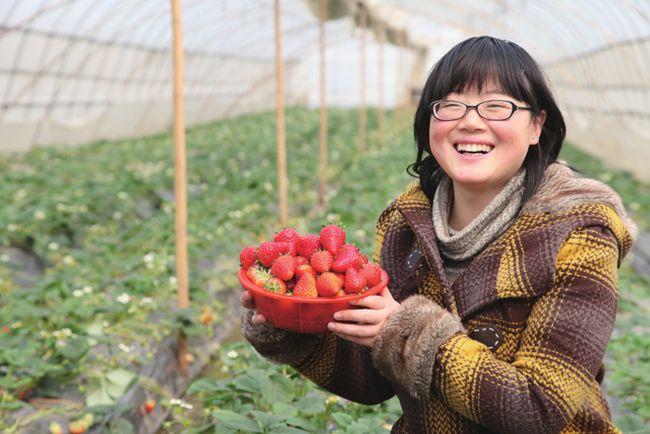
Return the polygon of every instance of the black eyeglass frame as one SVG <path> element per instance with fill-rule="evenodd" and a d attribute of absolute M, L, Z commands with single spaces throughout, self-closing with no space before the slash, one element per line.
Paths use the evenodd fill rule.
<path fill-rule="evenodd" d="M 451 100 L 437 100 L 432 102 L 427 106 L 430 112 L 434 118 L 440 121 L 452 121 L 461 119 L 466 116 L 469 110 L 473 108 L 475 109 L 479 117 L 486 120 L 495 121 L 505 121 L 511 119 L 514 114 L 519 110 L 527 110 L 531 111 L 534 110 L 530 107 L 519 106 L 513 102 L 506 100 L 495 99 L 491 100 L 483 101 L 475 105 L 469 105 L 459 101 Z M 511 114 L 507 118 L 501 119 L 492 119 L 482 116 L 479 111 L 478 107 L 483 104 L 496 101 L 497 102 L 504 102 L 510 104 L 512 108 Z M 434 105 L 442 102 L 448 102 L 457 103 L 465 106 L 465 110 L 463 114 L 457 118 L 451 119 L 441 119 L 436 116 L 434 109 Z"/>

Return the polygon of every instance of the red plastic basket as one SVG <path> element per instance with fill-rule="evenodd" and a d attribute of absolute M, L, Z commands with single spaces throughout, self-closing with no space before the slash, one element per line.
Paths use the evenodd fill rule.
<path fill-rule="evenodd" d="M 303 333 L 328 333 L 327 324 L 332 321 L 335 312 L 343 310 L 358 308 L 358 306 L 350 305 L 350 301 L 358 300 L 371 295 L 378 294 L 388 283 L 388 276 L 385 271 L 381 270 L 381 281 L 376 285 L 359 294 L 348 295 L 340 297 L 330 297 L 314 298 L 282 295 L 268 291 L 252 283 L 247 277 L 244 268 L 238 272 L 238 278 L 243 288 L 249 290 L 255 302 L 257 311 L 265 316 L 269 323 L 278 328 Z"/>

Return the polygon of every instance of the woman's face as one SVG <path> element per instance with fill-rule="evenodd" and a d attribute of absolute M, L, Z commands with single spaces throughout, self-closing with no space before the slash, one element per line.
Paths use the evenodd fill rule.
<path fill-rule="evenodd" d="M 463 118 L 451 121 L 441 121 L 431 116 L 429 133 L 430 151 L 445 172 L 453 181 L 455 185 L 475 191 L 501 189 L 521 168 L 529 147 L 538 142 L 545 116 L 544 112 L 536 119 L 529 110 L 517 110 L 509 120 L 493 121 L 481 118 L 475 109 L 470 109 Z M 479 93 L 476 89 L 459 93 L 451 93 L 443 99 L 459 101 L 472 106 L 481 102 L 495 99 L 511 101 L 518 106 L 527 107 L 525 103 L 515 99 L 493 87 L 488 87 Z M 484 154 L 469 153 L 480 149 L 488 152 Z"/>

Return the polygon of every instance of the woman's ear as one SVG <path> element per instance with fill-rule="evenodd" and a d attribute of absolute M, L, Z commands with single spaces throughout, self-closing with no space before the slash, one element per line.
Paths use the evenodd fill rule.
<path fill-rule="evenodd" d="M 541 135 L 542 129 L 547 116 L 546 112 L 543 109 L 538 116 L 534 116 L 532 120 L 533 124 L 533 132 L 530 139 L 531 144 L 539 144 L 539 139 Z"/>

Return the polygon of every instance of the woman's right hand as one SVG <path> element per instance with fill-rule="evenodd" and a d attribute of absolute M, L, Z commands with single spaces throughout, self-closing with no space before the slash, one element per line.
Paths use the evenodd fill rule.
<path fill-rule="evenodd" d="M 243 290 L 240 298 L 242 306 L 248 309 L 254 310 L 255 312 L 251 318 L 251 322 L 256 325 L 263 324 L 267 322 L 266 318 L 261 314 L 257 313 L 255 304 L 254 300 L 252 296 L 248 290 Z"/>

